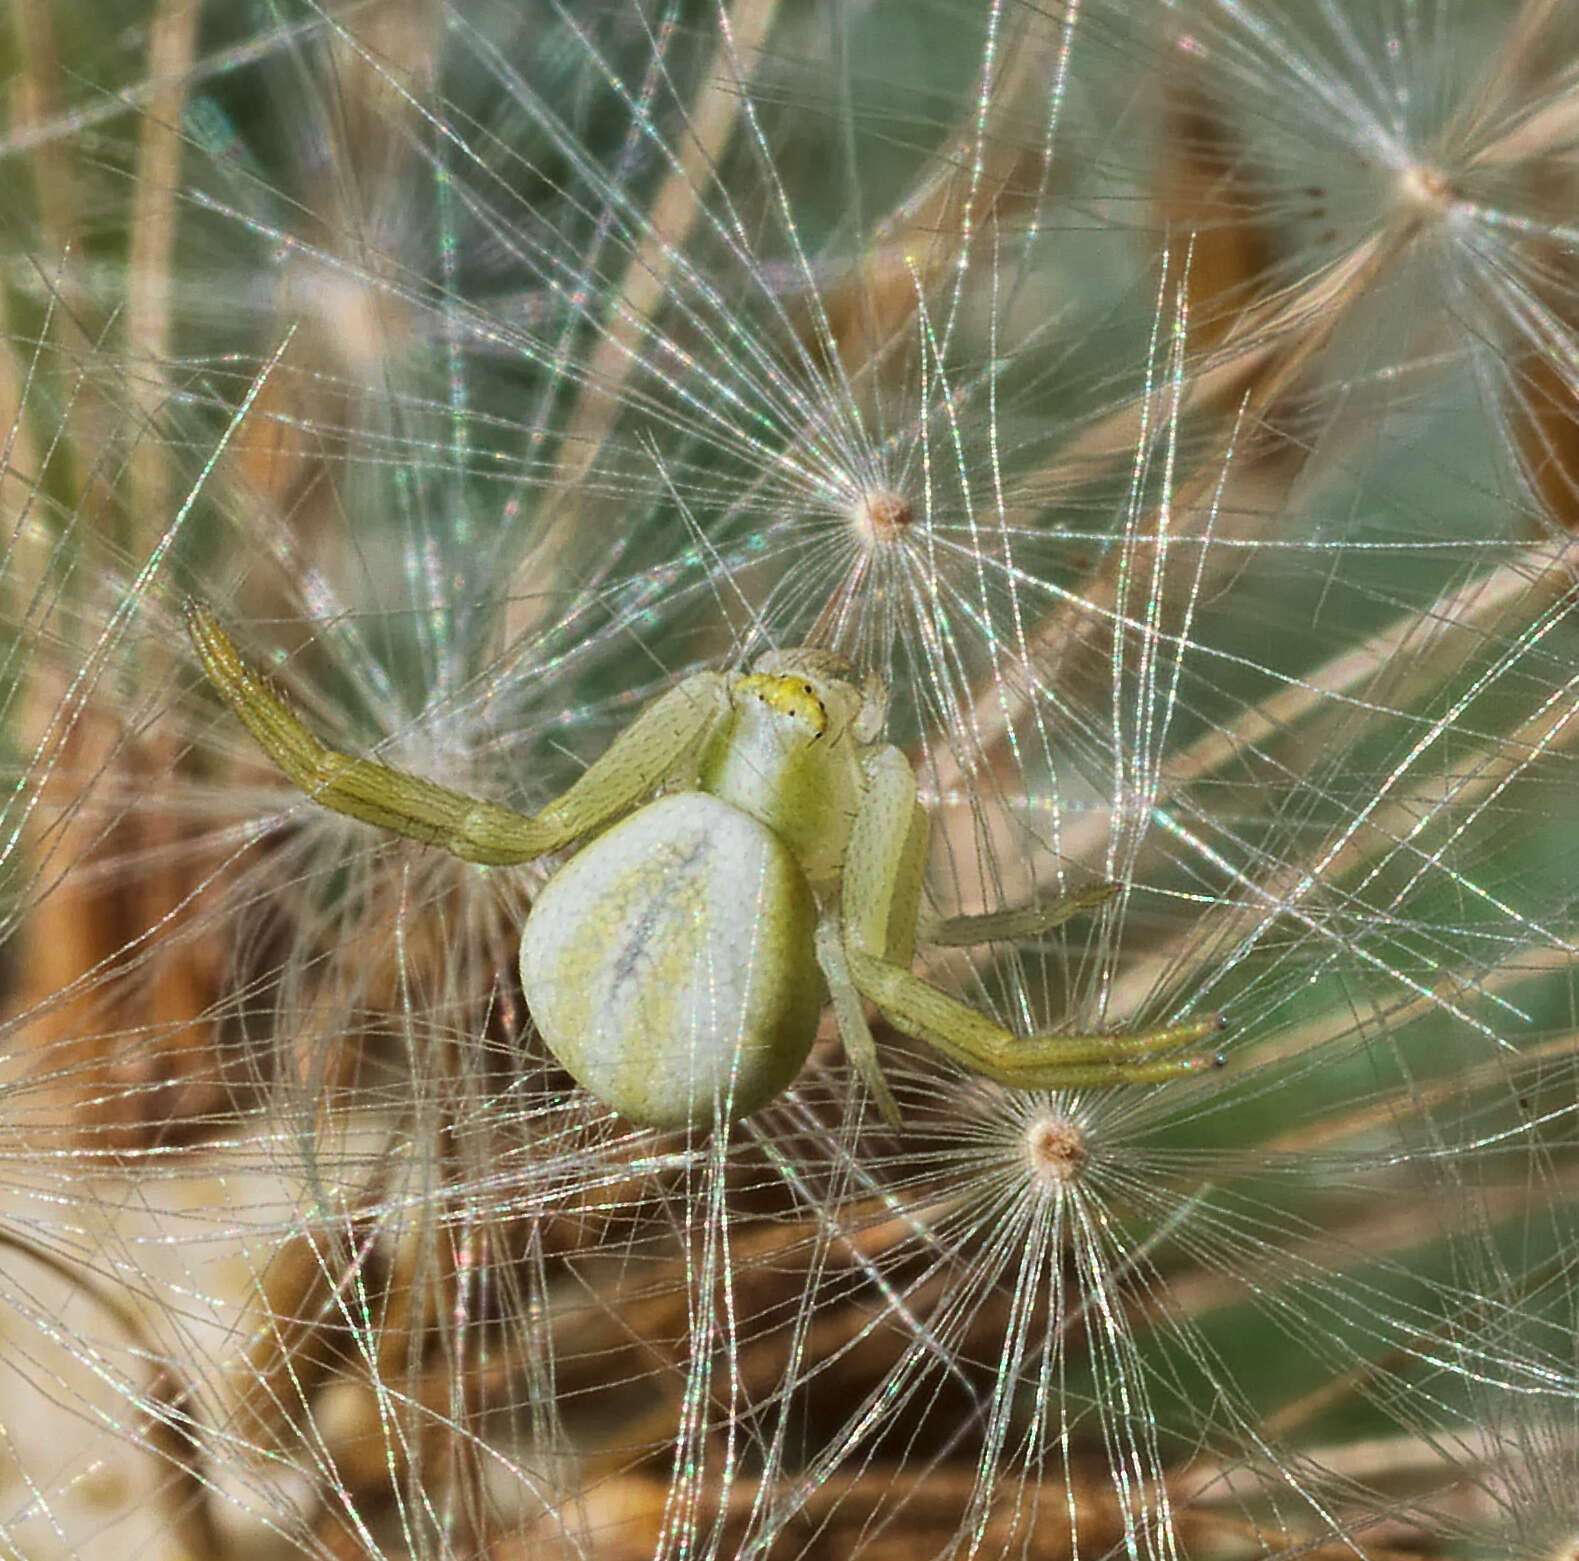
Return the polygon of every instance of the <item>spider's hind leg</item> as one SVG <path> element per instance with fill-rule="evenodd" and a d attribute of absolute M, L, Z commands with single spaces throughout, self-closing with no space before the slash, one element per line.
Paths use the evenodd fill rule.
<path fill-rule="evenodd" d="M 873 1038 L 865 1016 L 863 1000 L 850 972 L 840 921 L 837 917 L 825 915 L 818 924 L 815 943 L 819 965 L 826 980 L 841 1040 L 848 1056 L 867 1087 L 883 1120 L 891 1127 L 901 1127 L 902 1119 L 897 1104 L 882 1074 Z"/>

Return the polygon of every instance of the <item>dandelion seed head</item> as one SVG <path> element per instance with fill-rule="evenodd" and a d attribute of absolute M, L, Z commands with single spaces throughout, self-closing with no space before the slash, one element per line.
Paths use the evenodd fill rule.
<path fill-rule="evenodd" d="M 0 1521 L 11 1550 L 168 1548 L 575 1553 L 695 1554 L 1084 1551 L 1163 1561 L 1275 1529 L 1286 1549 L 1400 1533 L 1390 1484 L 1445 1456 L 1439 1549 L 1575 1561 L 1570 1144 L 1575 746 L 1572 409 L 1579 289 L 1572 247 L 1575 7 L 1169 0 L 1157 8 L 946 6 L 895 32 L 901 8 L 730 6 L 668 14 L 567 6 L 525 31 L 510 8 L 355 8 L 312 1 L 221 28 L 131 27 L 118 45 L 62 15 L 13 67 L 30 98 L 4 142 L 59 187 L 12 201 L 11 506 L 5 1011 L 9 1145 L 2 1214 L 26 1238 L 0 1257 L 6 1321 L 39 1342 L 0 1382 L 0 1461 L 30 1483 Z M 913 973 L 1015 1033 L 1087 1036 L 1233 1005 L 1240 1056 L 1210 1086 L 1012 1090 L 883 1040 L 908 1130 L 867 1132 L 844 1106 L 855 1066 L 833 1040 L 796 1089 L 728 1134 L 655 1139 L 571 1088 L 535 1037 L 517 965 L 521 924 L 551 862 L 497 872 L 335 814 L 281 776 L 184 657 L 172 605 L 187 589 L 209 601 L 300 706 L 314 742 L 516 810 L 537 812 L 685 673 L 804 643 L 842 652 L 872 680 L 858 740 L 902 744 L 921 792 L 927 903 Z M 31 1248 L 45 1242 L 150 1323 L 147 1339 L 49 1303 Z M 932 946 L 927 928 L 1002 908 L 1015 935 Z M 95 1434 L 6 1438 L 30 1399 Z M 1104 889 L 1067 923 L 1036 912 L 1093 882 Z"/>

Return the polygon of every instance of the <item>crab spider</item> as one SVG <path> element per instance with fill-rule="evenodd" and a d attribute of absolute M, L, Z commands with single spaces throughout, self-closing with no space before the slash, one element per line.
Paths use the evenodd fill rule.
<path fill-rule="evenodd" d="M 582 842 L 539 892 L 523 927 L 519 967 L 528 1010 L 548 1046 L 568 1072 L 602 1102 L 639 1124 L 698 1130 L 751 1113 L 781 1094 L 800 1073 L 829 1000 L 845 1047 L 886 1121 L 900 1117 L 880 1068 L 864 1005 L 966 1069 L 1012 1088 L 1103 1086 L 1165 1080 L 1222 1063 L 1214 1054 L 1173 1055 L 1222 1029 L 1219 1015 L 1137 1032 L 1016 1034 L 910 970 L 922 917 L 929 824 L 905 755 L 879 738 L 887 692 L 833 653 L 808 647 L 765 653 L 748 673 L 695 672 L 647 705 L 577 781 L 532 817 L 325 746 L 241 656 L 211 610 L 189 602 L 188 629 L 207 676 L 286 777 L 320 805 L 493 867 L 528 862 Z M 942 922 L 926 930 L 930 942 L 960 944 L 1044 930 L 1115 892 L 1104 886 L 1039 908 Z"/>

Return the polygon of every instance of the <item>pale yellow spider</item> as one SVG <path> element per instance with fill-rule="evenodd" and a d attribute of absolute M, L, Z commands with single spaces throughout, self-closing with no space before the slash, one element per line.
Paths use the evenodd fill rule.
<path fill-rule="evenodd" d="M 845 1048 L 887 1121 L 900 1117 L 880 1069 L 863 1002 L 968 1070 L 1013 1088 L 1120 1085 L 1167 1079 L 1222 1063 L 1216 1055 L 1164 1056 L 1219 1032 L 1219 1015 L 1143 1031 L 1018 1036 L 909 969 L 922 917 L 929 825 L 906 757 L 879 738 L 886 693 L 875 680 L 862 687 L 843 658 L 811 647 L 765 653 L 748 673 L 695 672 L 649 704 L 571 787 L 533 818 L 325 746 L 240 656 L 211 610 L 189 603 L 188 628 L 207 675 L 268 754 L 300 789 L 323 806 L 485 865 L 521 864 L 585 841 L 539 892 L 523 927 L 519 973 L 535 1027 L 567 1071 L 602 1102 L 639 1124 L 700 1130 L 753 1112 L 783 1092 L 801 1071 L 829 997 Z M 1108 885 L 1042 907 L 931 923 L 929 941 L 958 945 L 1046 930 L 1114 892 Z"/>

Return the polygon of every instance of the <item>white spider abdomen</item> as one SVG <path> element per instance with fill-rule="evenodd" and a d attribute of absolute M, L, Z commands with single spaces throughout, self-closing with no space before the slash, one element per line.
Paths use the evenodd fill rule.
<path fill-rule="evenodd" d="M 520 965 L 525 998 L 539 1032 L 564 1067 L 595 1096 L 633 1121 L 663 1127 L 705 1129 L 718 1119 L 743 1117 L 778 1095 L 799 1074 L 814 1038 L 825 992 L 813 949 L 817 910 L 804 874 L 789 849 L 764 825 L 717 797 L 700 792 L 661 797 L 594 839 L 553 876 L 538 896 L 523 930 Z"/>

